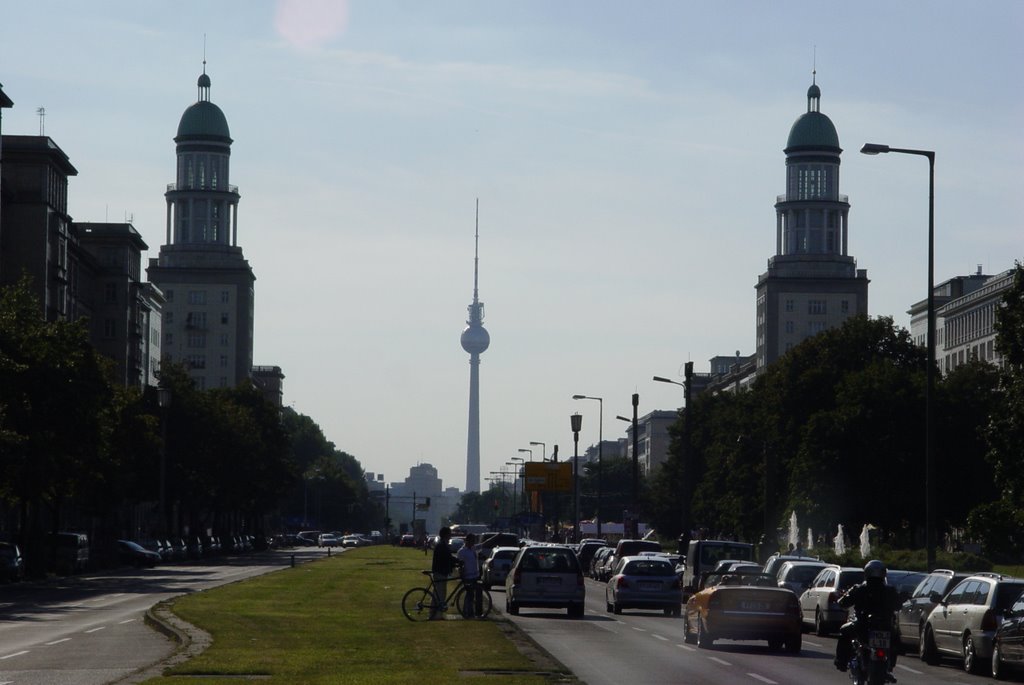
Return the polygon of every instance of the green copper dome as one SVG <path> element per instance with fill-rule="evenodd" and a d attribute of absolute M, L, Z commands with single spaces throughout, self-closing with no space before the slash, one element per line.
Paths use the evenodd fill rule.
<path fill-rule="evenodd" d="M 821 90 L 815 83 L 808 90 L 808 111 L 797 119 L 794 123 L 789 134 L 786 150 L 797 148 L 833 149 L 841 152 L 837 131 L 830 119 L 819 111 Z"/>
<path fill-rule="evenodd" d="M 218 106 L 208 101 L 201 101 L 195 103 L 185 110 L 181 118 L 177 131 L 177 137 L 216 137 L 230 140 L 230 135 L 226 117 Z"/>

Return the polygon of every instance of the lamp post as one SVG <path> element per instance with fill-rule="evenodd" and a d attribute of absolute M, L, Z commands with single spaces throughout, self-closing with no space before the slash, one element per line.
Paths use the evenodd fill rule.
<path fill-rule="evenodd" d="M 933 505 L 933 407 L 934 373 L 936 362 L 934 279 L 934 175 L 935 151 L 897 148 L 882 144 L 867 143 L 860 149 L 863 154 L 873 155 L 892 152 L 926 157 L 929 165 L 928 245 L 927 322 L 926 344 L 927 348 L 927 357 L 925 406 L 925 535 L 927 562 L 929 568 L 935 568 L 935 546 L 933 524 L 935 513 Z"/>
<path fill-rule="evenodd" d="M 533 451 L 532 449 L 524 448 L 519 448 L 518 451 L 520 453 L 529 453 L 530 455 L 529 461 L 533 462 Z"/>
<path fill-rule="evenodd" d="M 631 423 L 632 433 L 632 449 L 633 453 L 632 466 L 632 488 L 631 511 L 634 516 L 639 515 L 639 499 L 638 434 L 638 407 L 639 397 L 638 393 L 634 393 L 632 397 L 633 415 L 632 419 L 617 415 L 616 419 Z"/>
<path fill-rule="evenodd" d="M 571 425 L 571 429 L 573 433 L 574 445 L 573 470 L 573 519 L 574 523 L 573 530 L 574 542 L 578 542 L 580 538 L 579 533 L 579 510 L 578 487 L 578 451 L 579 433 L 581 429 L 582 421 L 582 417 L 578 412 L 570 416 Z"/>
<path fill-rule="evenodd" d="M 169 536 L 171 532 L 167 518 L 166 499 L 166 464 L 169 410 L 172 402 L 172 390 L 162 382 L 158 388 L 158 404 L 161 410 L 161 427 L 162 437 L 159 467 L 159 514 L 160 520 L 159 525 L 163 527 L 162 533 L 164 537 Z"/>
<path fill-rule="evenodd" d="M 542 447 L 542 461 L 546 461 L 546 443 L 542 442 L 531 441 L 529 444 L 532 446 L 536 446 L 538 445 Z"/>
<path fill-rule="evenodd" d="M 514 493 L 513 500 L 514 507 L 518 507 L 516 492 L 518 481 L 523 475 L 522 473 L 524 460 L 523 458 L 513 456 L 507 464 L 514 465 L 515 469 Z M 525 480 L 524 482 L 524 486 L 522 490 L 523 495 L 523 499 L 525 502 Z"/>
<path fill-rule="evenodd" d="M 601 537 L 602 528 L 601 513 L 602 498 L 603 494 L 602 488 L 603 468 L 603 398 L 594 396 L 577 395 L 573 395 L 571 399 L 578 400 L 595 400 L 599 402 L 599 428 L 598 461 L 598 487 L 596 511 L 597 527 L 596 533 L 597 537 Z"/>
<path fill-rule="evenodd" d="M 684 388 L 684 405 L 682 411 L 686 412 L 683 425 L 682 458 L 683 478 L 680 501 L 680 517 L 683 534 L 687 534 L 692 528 L 690 517 L 690 501 L 692 497 L 692 489 L 693 482 L 690 437 L 690 432 L 692 417 L 689 410 L 692 393 L 693 361 L 687 361 L 684 367 L 684 383 L 658 376 L 651 377 L 654 381 L 678 385 Z"/>

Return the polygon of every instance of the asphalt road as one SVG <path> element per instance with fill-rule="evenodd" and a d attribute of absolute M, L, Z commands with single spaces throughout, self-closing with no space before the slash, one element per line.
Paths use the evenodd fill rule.
<path fill-rule="evenodd" d="M 216 560 L 200 565 L 186 564 L 65 578 L 50 582 L 0 586 L 0 685 L 103 685 L 117 681 L 172 654 L 177 645 L 162 634 L 144 625 L 143 619 L 147 610 L 162 600 L 259 575 L 290 566 L 292 553 L 296 555 L 296 563 L 325 555 L 323 550 L 306 548 L 268 552 Z"/>
<path fill-rule="evenodd" d="M 661 612 L 626 611 L 620 615 L 608 614 L 605 609 L 603 584 L 587 579 L 586 613 L 582 620 L 568 619 L 565 611 L 521 609 L 520 616 L 507 616 L 588 685 L 621 685 L 626 682 L 641 685 L 738 685 L 818 685 L 824 683 L 849 683 L 848 675 L 835 670 L 833 663 L 836 640 L 805 634 L 801 654 L 793 655 L 770 651 L 765 642 L 723 640 L 716 642 L 713 649 L 700 649 L 683 641 L 682 619 L 663 616 Z M 991 682 L 991 678 L 966 674 L 957 662 L 949 660 L 938 666 L 928 666 L 914 656 L 901 656 L 898 661 L 895 673 L 901 685 L 930 685 L 941 683 L 968 685 Z M 495 608 L 504 609 L 504 590 L 492 588 Z"/>

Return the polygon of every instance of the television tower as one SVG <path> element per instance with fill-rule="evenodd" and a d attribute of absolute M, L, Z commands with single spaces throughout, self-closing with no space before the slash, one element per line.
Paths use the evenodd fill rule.
<path fill-rule="evenodd" d="M 470 354 L 470 385 L 466 481 L 465 492 L 480 492 L 480 449 L 479 426 L 479 374 L 480 354 L 488 349 L 491 337 L 483 326 L 484 304 L 478 300 L 478 281 L 479 203 L 477 198 L 476 205 L 476 213 L 473 302 L 468 307 L 469 316 L 461 336 L 461 344 L 464 350 Z"/>

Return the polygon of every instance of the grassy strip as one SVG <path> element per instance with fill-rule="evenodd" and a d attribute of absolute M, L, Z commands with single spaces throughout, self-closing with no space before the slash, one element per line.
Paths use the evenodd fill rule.
<path fill-rule="evenodd" d="M 480 682 L 526 685 L 572 681 L 572 677 L 542 675 L 506 636 L 501 617 L 480 621 L 453 620 L 418 623 L 407 621 L 401 610 L 401 599 L 407 589 L 425 584 L 419 572 L 428 562 L 420 551 L 382 546 L 349 550 L 340 555 L 181 598 L 173 604 L 175 614 L 213 635 L 213 645 L 200 656 L 146 683 L 159 685 L 237 683 L 247 675 L 269 683 L 413 683 L 417 685 Z M 503 593 L 495 592 L 495 604 L 503 603 Z"/>

